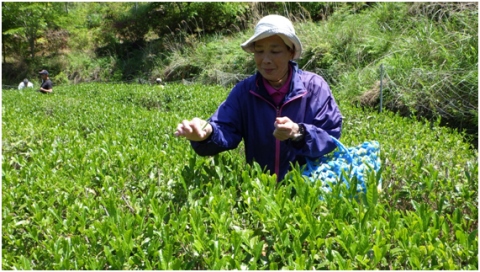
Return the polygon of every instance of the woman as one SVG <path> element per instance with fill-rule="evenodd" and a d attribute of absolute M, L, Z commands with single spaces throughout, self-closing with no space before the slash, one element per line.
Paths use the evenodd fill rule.
<path fill-rule="evenodd" d="M 302 51 L 302 45 L 295 33 L 292 23 L 287 18 L 277 15 L 270 15 L 261 19 L 256 26 L 254 35 L 241 45 L 242 49 L 253 54 L 258 72 L 235 86 L 227 98 L 208 121 L 197 118 L 185 120 L 177 126 L 175 135 L 187 138 L 198 155 L 211 156 L 223 151 L 236 148 L 242 139 L 244 139 L 246 159 L 249 164 L 255 161 L 277 176 L 277 180 L 282 180 L 289 169 L 291 162 L 302 164 L 306 162 L 305 158 L 317 158 L 334 150 L 336 146 L 329 135 L 338 139 L 341 135 L 342 117 L 328 85 L 321 76 L 299 69 L 293 59 L 298 59 Z"/>

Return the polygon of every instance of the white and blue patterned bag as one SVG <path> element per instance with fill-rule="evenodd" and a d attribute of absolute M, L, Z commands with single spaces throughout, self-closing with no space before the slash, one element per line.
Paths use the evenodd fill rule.
<path fill-rule="evenodd" d="M 339 150 L 328 154 L 314 161 L 307 159 L 307 164 L 305 169 L 302 174 L 307 177 L 311 182 L 322 182 L 322 190 L 326 192 L 332 192 L 331 186 L 336 184 L 341 179 L 348 189 L 350 188 L 349 182 L 353 177 L 357 177 L 357 192 L 362 192 L 366 193 L 367 187 L 364 180 L 368 177 L 368 173 L 372 171 L 376 173 L 380 170 L 381 165 L 380 154 L 380 144 L 376 141 L 371 141 L 365 142 L 358 146 L 347 148 L 339 141 L 336 138 L 332 137 Z M 377 189 L 380 193 L 381 190 L 381 180 L 380 178 Z M 347 175 L 348 179 L 344 176 Z"/>

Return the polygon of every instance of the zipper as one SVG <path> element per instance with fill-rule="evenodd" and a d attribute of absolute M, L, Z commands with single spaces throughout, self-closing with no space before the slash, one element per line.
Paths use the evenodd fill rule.
<path fill-rule="evenodd" d="M 306 92 L 305 92 L 294 97 L 287 101 L 283 104 L 280 106 L 276 106 L 271 103 L 263 97 L 260 95 L 256 93 L 251 90 L 250 93 L 258 97 L 274 108 L 275 108 L 276 112 L 276 117 L 281 117 L 281 112 L 283 107 L 292 101 L 304 96 L 308 93 Z M 278 179 L 280 172 L 280 140 L 276 139 L 275 140 L 275 174 L 277 175 L 277 179 Z"/>
<path fill-rule="evenodd" d="M 278 180 L 280 169 L 280 140 L 276 139 L 275 140 L 275 172 L 277 176 L 277 182 Z M 283 105 L 280 107 L 276 106 L 276 116 L 277 118 L 281 116 L 281 107 L 283 107 Z"/>
<path fill-rule="evenodd" d="M 277 176 L 277 182 L 280 172 L 280 140 L 276 139 L 275 158 L 275 172 Z M 282 108 L 289 103 L 293 101 L 306 95 L 308 93 L 306 92 L 303 93 L 298 95 L 294 97 L 287 101 L 279 107 L 277 105 L 276 109 L 277 117 L 281 117 Z"/>

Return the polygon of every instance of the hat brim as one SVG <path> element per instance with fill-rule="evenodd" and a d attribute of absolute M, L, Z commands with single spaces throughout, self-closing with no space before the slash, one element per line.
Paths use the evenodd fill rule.
<path fill-rule="evenodd" d="M 264 31 L 260 33 L 255 33 L 252 37 L 242 44 L 241 45 L 242 49 L 247 52 L 252 53 L 254 53 L 254 42 L 274 35 L 278 35 L 283 39 L 287 39 L 293 43 L 295 49 L 295 53 L 293 59 L 299 59 L 302 51 L 302 45 L 300 41 L 296 35 L 292 35 L 291 33 L 286 33 L 280 29 L 270 29 Z"/>

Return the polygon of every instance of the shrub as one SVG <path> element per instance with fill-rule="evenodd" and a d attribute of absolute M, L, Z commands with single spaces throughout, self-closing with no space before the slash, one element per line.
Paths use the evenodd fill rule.
<path fill-rule="evenodd" d="M 247 165 L 241 150 L 231 150 L 212 157 L 198 157 L 186 140 L 174 137 L 173 133 L 179 121 L 196 116 L 207 119 L 228 94 L 228 89 L 217 86 L 168 84 L 164 89 L 154 85 L 93 83 L 64 86 L 48 96 L 33 92 L 3 91 L 2 99 L 2 269 L 149 269 L 275 269 L 363 269 L 419 269 L 478 270 L 478 154 L 463 141 L 462 134 L 440 126 L 438 121 L 427 127 L 424 122 L 404 118 L 391 112 L 379 113 L 352 107 L 348 100 L 336 99 L 344 117 L 342 141 L 347 147 L 369 140 L 378 140 L 381 146 L 383 194 L 370 190 L 357 201 L 345 198 L 340 188 L 320 202 L 320 184 L 308 182 L 302 177 L 300 165 L 295 165 L 283 181 L 277 184 L 275 176 L 264 172 L 258 164 Z M 369 177 L 367 184 L 375 189 L 378 177 Z"/>

